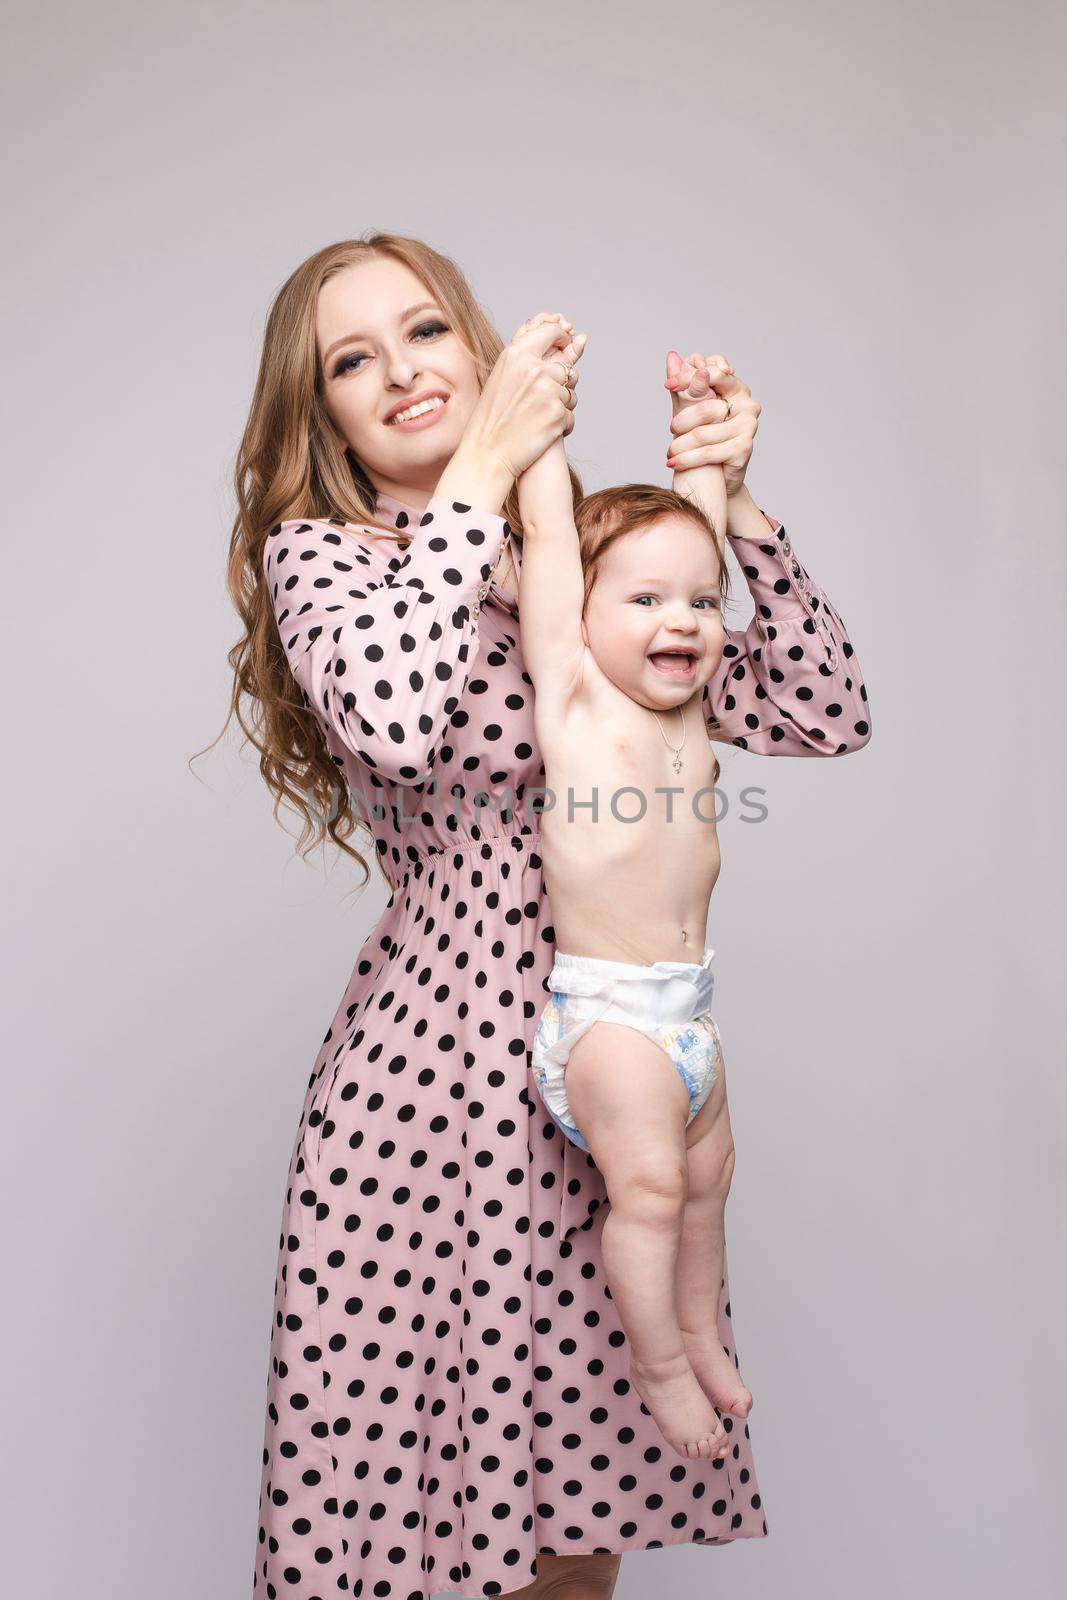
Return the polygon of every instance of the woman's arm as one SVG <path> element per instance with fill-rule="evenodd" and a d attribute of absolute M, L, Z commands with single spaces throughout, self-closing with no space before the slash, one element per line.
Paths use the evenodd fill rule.
<path fill-rule="evenodd" d="M 327 730 L 362 763 L 394 782 L 417 786 L 429 780 L 450 719 L 458 706 L 478 650 L 480 610 L 510 526 L 499 512 L 513 482 L 572 422 L 564 387 L 544 356 L 561 338 L 559 314 L 545 314 L 523 325 L 498 356 L 458 445 L 403 554 L 387 558 L 378 539 L 333 521 L 288 519 L 271 530 L 263 549 L 263 568 L 284 653 L 306 703 Z"/>
<path fill-rule="evenodd" d="M 799 756 L 850 753 L 870 741 L 870 715 L 858 662 L 840 616 L 800 563 L 781 523 L 765 517 L 753 501 L 744 480 L 762 408 L 723 355 L 688 358 L 673 370 L 669 351 L 666 387 L 674 391 L 697 379 L 694 363 L 700 359 L 714 393 L 680 404 L 675 396 L 668 464 L 674 468 L 674 489 L 686 494 L 686 481 L 714 465 L 722 468 L 727 499 L 726 532 L 756 603 L 756 615 L 745 631 L 727 630 L 721 666 L 702 694 L 709 733 L 724 733 L 737 745 L 757 753 Z M 700 501 L 699 481 L 692 494 Z"/>
<path fill-rule="evenodd" d="M 782 523 L 761 513 L 744 487 L 729 500 L 728 537 L 756 604 L 756 614 L 744 630 L 727 630 L 721 666 L 704 690 L 703 703 L 709 731 L 726 733 L 734 744 L 760 754 L 796 756 L 847 754 L 862 747 L 871 739 L 870 714 L 859 664 L 841 618 L 798 559 Z"/>
<path fill-rule="evenodd" d="M 263 568 L 284 653 L 307 706 L 361 762 L 391 781 L 415 786 L 428 780 L 450 718 L 456 708 L 478 653 L 480 609 L 509 526 L 502 516 L 449 496 L 465 479 L 450 466 L 441 481 L 451 492 L 432 497 L 403 554 L 387 555 L 383 538 L 327 520 L 288 520 L 273 528 L 264 543 Z M 472 469 L 469 478 L 498 507 L 507 493 Z"/>

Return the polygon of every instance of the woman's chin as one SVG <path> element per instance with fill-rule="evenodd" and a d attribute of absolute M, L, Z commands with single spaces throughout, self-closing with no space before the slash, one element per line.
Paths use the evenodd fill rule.
<path fill-rule="evenodd" d="M 450 462 L 460 442 L 462 431 L 454 437 L 450 426 L 446 434 L 444 426 L 423 432 L 410 434 L 392 443 L 390 471 L 402 479 L 405 463 L 417 463 L 421 470 L 436 468 L 439 477 Z"/>

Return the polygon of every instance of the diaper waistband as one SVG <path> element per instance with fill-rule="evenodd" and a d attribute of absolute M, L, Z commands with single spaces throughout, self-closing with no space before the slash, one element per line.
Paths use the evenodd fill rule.
<path fill-rule="evenodd" d="M 627 1005 L 642 1011 L 654 1011 L 666 1023 L 687 1021 L 711 1008 L 715 976 L 711 967 L 715 949 L 706 945 L 701 962 L 695 963 L 661 961 L 650 964 L 624 963 L 609 959 L 574 955 L 557 951 L 549 978 L 549 987 L 553 991 L 593 998 L 624 997 Z"/>

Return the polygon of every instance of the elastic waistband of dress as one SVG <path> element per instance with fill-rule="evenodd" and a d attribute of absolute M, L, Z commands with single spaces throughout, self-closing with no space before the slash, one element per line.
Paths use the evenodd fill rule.
<path fill-rule="evenodd" d="M 541 842 L 541 830 L 528 830 L 508 834 L 486 835 L 479 838 L 458 835 L 454 840 L 420 850 L 406 848 L 401 880 L 411 875 L 419 877 L 428 869 L 440 864 L 446 864 L 456 857 L 469 857 L 489 861 L 503 852 L 516 856 L 529 849 L 538 847 Z"/>

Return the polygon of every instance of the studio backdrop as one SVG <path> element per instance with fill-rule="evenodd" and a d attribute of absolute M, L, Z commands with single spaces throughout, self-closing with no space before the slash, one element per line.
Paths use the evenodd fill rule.
<path fill-rule="evenodd" d="M 309 1075 L 360 948 L 390 896 L 333 848 L 300 858 L 292 814 L 276 815 L 256 757 L 228 716 L 239 622 L 225 585 L 237 447 L 249 413 L 269 305 L 289 273 L 320 247 L 380 230 L 423 240 L 458 264 L 502 339 L 539 310 L 562 311 L 590 335 L 569 455 L 587 493 L 620 482 L 669 483 L 664 351 L 724 353 L 762 406 L 747 483 L 761 511 L 780 522 L 849 628 L 870 700 L 870 742 L 842 759 L 783 760 L 722 746 L 721 870 L 709 921 L 737 1155 L 727 1214 L 732 1328 L 754 1404 L 748 1422 L 767 1536 L 626 1550 L 616 1593 L 932 1600 L 1052 1600 L 1062 1569 L 1065 1314 L 1061 692 L 1063 680 L 1063 15 L 1052 3 L 702 6 L 281 5 L 16 4 L 3 21 L 6 530 L 6 1194 L 4 1590 L 27 1600 L 229 1600 L 252 1593 L 275 1286 L 289 1159 Z M 358 1540 L 343 1571 L 292 1582 L 290 1600 L 362 1590 Z M 753 615 L 744 575 L 731 557 L 730 627 Z M 626 1454 L 605 1474 L 604 1503 L 620 1494 Z M 564 1493 L 550 1540 L 566 1547 Z M 362 1592 L 410 1600 L 411 1583 Z"/>

